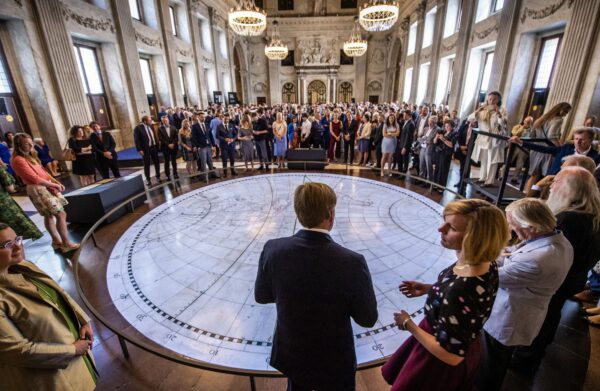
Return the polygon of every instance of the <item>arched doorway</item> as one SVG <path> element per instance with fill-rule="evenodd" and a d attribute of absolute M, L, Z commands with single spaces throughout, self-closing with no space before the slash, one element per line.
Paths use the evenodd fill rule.
<path fill-rule="evenodd" d="M 310 104 L 317 104 L 326 102 L 326 87 L 325 83 L 319 80 L 315 80 L 310 82 L 307 89 L 308 95 L 308 100 Z"/>
<path fill-rule="evenodd" d="M 235 80 L 235 86 L 237 94 L 237 97 L 240 102 L 245 102 L 245 98 L 242 77 L 242 60 L 241 62 L 242 57 L 239 49 L 236 44 L 234 48 L 234 56 L 233 56 L 235 71 L 234 70 Z"/>
<path fill-rule="evenodd" d="M 296 94 L 296 87 L 293 83 L 289 82 L 283 85 L 282 90 L 282 103 L 286 103 L 290 104 L 297 103 Z"/>
<path fill-rule="evenodd" d="M 339 85 L 338 90 L 338 102 L 349 103 L 351 103 L 352 96 L 353 90 L 351 83 L 347 82 L 343 82 Z"/>

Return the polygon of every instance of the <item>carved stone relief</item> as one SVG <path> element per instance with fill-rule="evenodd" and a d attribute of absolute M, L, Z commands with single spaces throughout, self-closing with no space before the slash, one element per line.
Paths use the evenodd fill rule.
<path fill-rule="evenodd" d="M 267 91 L 267 87 L 265 83 L 259 82 L 260 83 L 256 83 L 253 88 L 254 92 L 260 94 L 264 93 Z"/>
<path fill-rule="evenodd" d="M 382 91 L 382 85 L 380 81 L 374 80 L 369 83 L 367 88 L 370 95 L 372 93 L 377 93 L 381 91 Z"/>
<path fill-rule="evenodd" d="M 73 10 L 63 3 L 61 3 L 63 15 L 66 21 L 72 20 L 83 27 L 99 31 L 110 31 L 111 33 L 115 33 L 115 28 L 112 20 L 108 18 L 100 18 L 86 17 L 78 14 Z M 18 5 L 21 2 L 17 1 Z"/>
<path fill-rule="evenodd" d="M 179 54 L 184 57 L 189 57 L 193 58 L 193 54 L 191 49 L 187 49 L 187 50 L 179 48 L 176 49 L 176 50 L 178 54 Z"/>
<path fill-rule="evenodd" d="M 528 16 L 529 17 L 534 20 L 542 19 L 547 17 L 553 14 L 565 4 L 567 0 L 561 0 L 556 3 L 550 5 L 544 8 L 536 10 L 533 10 L 526 7 L 524 8 L 523 13 L 520 19 L 521 23 L 524 23 Z M 570 8 L 575 0 L 568 0 L 568 6 Z"/>
<path fill-rule="evenodd" d="M 160 38 L 153 39 L 153 38 L 146 36 L 142 33 L 136 30 L 135 35 L 136 41 L 140 42 L 148 46 L 162 48 L 162 43 L 160 39 Z"/>
<path fill-rule="evenodd" d="M 337 39 L 331 40 L 329 45 L 325 46 L 322 40 L 316 37 L 313 38 L 305 39 L 301 39 L 297 41 L 297 49 L 299 52 L 299 61 L 300 65 L 324 65 L 326 64 L 333 65 L 337 64 L 338 58 L 336 48 Z"/>
<path fill-rule="evenodd" d="M 496 24 L 480 32 L 474 31 L 471 40 L 472 42 L 476 38 L 480 40 L 484 39 L 489 36 L 492 32 L 497 31 L 498 31 L 498 25 Z"/>
<path fill-rule="evenodd" d="M 372 53 L 370 60 L 371 65 L 372 64 L 377 65 L 383 64 L 385 57 L 383 50 L 380 48 L 375 48 Z"/>

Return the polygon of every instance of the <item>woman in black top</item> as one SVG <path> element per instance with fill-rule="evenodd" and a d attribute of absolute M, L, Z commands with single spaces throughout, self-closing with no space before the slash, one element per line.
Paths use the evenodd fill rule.
<path fill-rule="evenodd" d="M 77 158 L 73 162 L 72 172 L 79 176 L 80 182 L 83 187 L 87 186 L 95 182 L 95 160 L 93 156 L 91 142 L 89 138 L 85 134 L 81 126 L 75 125 L 70 129 L 69 133 L 70 137 L 68 142 L 69 148 L 73 150 Z"/>
<path fill-rule="evenodd" d="M 550 188 L 550 193 L 547 204 L 557 217 L 557 229 L 562 231 L 571 244 L 574 250 L 574 256 L 573 263 L 563 283 L 551 299 L 543 325 L 538 335 L 530 346 L 517 349 L 511 364 L 511 370 L 532 374 L 536 372 L 545 354 L 546 347 L 551 344 L 560 322 L 562 309 L 566 300 L 583 289 L 585 285 L 588 272 L 600 258 L 600 192 L 593 175 L 583 167 L 571 166 L 562 168 L 555 177 Z"/>
<path fill-rule="evenodd" d="M 455 134 L 452 133 L 454 124 L 451 120 L 446 120 L 444 123 L 443 131 L 436 134 L 433 143 L 434 148 L 433 157 L 434 170 L 433 177 L 434 182 L 445 188 L 451 163 Z"/>
<path fill-rule="evenodd" d="M 509 239 L 509 230 L 503 214 L 498 208 L 483 200 L 469 199 L 449 203 L 444 210 L 444 222 L 440 228 L 442 246 L 457 251 L 457 262 L 442 271 L 434 285 L 411 281 L 403 281 L 399 290 L 409 298 L 427 295 L 424 319 L 417 325 L 404 310 L 395 314 L 395 321 L 400 329 L 409 331 L 412 335 L 393 355 L 382 369 L 383 378 L 392 386 L 391 391 L 416 390 L 468 390 L 473 388 L 474 377 L 481 354 L 478 336 L 491 311 L 498 287 L 498 270 L 494 261 Z"/>

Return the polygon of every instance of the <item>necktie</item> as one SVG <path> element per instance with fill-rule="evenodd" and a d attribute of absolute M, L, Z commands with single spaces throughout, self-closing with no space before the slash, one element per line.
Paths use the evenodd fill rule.
<path fill-rule="evenodd" d="M 97 132 L 97 136 L 98 136 L 100 142 L 104 141 L 103 140 L 102 138 L 102 134 L 101 132 Z"/>
<path fill-rule="evenodd" d="M 147 135 L 149 140 L 149 145 L 150 147 L 154 145 L 155 143 L 154 138 L 152 132 L 149 127 L 150 126 L 145 125 L 146 131 L 147 131 Z"/>

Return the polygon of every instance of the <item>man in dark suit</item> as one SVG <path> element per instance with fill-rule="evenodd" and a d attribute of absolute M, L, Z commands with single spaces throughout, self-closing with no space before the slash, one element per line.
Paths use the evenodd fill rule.
<path fill-rule="evenodd" d="M 206 172 L 207 164 L 210 171 L 214 170 L 212 159 L 214 144 L 214 139 L 208 127 L 205 122 L 205 113 L 200 113 L 198 117 L 198 121 L 192 125 L 192 144 L 197 148 L 198 160 L 198 166 L 201 172 Z M 214 172 L 210 175 L 213 177 L 218 177 Z"/>
<path fill-rule="evenodd" d="M 90 126 L 93 131 L 90 136 L 90 140 L 96 161 L 98 170 L 99 170 L 103 179 L 109 179 L 109 167 L 115 177 L 121 177 L 118 164 L 116 149 L 116 143 L 110 132 L 102 131 L 99 124 L 93 120 L 90 124 Z"/>
<path fill-rule="evenodd" d="M 146 181 L 147 186 L 151 186 L 150 168 L 150 164 L 153 163 L 155 171 L 156 178 L 158 182 L 161 182 L 160 173 L 160 163 L 158 155 L 158 143 L 153 130 L 153 119 L 147 115 L 141 118 L 141 122 L 134 128 L 134 140 L 137 152 L 142 156 Z"/>
<path fill-rule="evenodd" d="M 400 135 L 398 146 L 400 150 L 399 171 L 403 173 L 406 173 L 408 169 L 410 157 L 412 143 L 414 139 L 415 135 L 415 125 L 412 119 L 412 114 L 410 110 L 405 110 L 403 113 L 404 123 Z"/>
<path fill-rule="evenodd" d="M 552 164 L 545 175 L 556 175 L 560 170 L 565 157 L 575 154 L 585 155 L 593 159 L 597 165 L 600 163 L 600 157 L 597 151 L 591 146 L 594 139 L 596 132 L 594 128 L 587 127 L 574 130 L 573 143 L 569 143 L 559 146 L 554 146 L 540 145 L 530 142 L 522 140 L 516 136 L 511 137 L 510 142 L 515 143 L 523 148 L 551 154 L 554 156 Z"/>
<path fill-rule="evenodd" d="M 177 128 L 170 124 L 168 116 L 161 117 L 161 125 L 158 130 L 158 135 L 161 146 L 164 159 L 164 170 L 167 181 L 170 181 L 170 164 L 172 167 L 175 180 L 179 178 L 177 168 L 177 157 L 179 141 L 178 132 Z"/>
<path fill-rule="evenodd" d="M 264 115 L 263 109 L 259 108 L 257 111 L 258 118 L 254 124 L 253 132 L 256 149 L 260 164 L 259 170 L 269 169 L 269 157 L 267 147 L 267 140 L 269 132 L 268 122 Z"/>
<path fill-rule="evenodd" d="M 230 119 L 230 113 L 225 113 L 223 117 L 223 123 L 217 125 L 217 136 L 220 142 L 223 167 L 223 175 L 227 176 L 227 163 L 229 159 L 231 173 L 234 177 L 237 174 L 234 168 L 235 158 L 235 148 L 237 137 L 237 129 L 234 123 Z"/>
<path fill-rule="evenodd" d="M 277 323 L 273 341 L 270 364 L 288 377 L 288 390 L 355 390 L 356 359 L 351 320 L 364 327 L 372 327 L 378 318 L 377 305 L 369 271 L 364 257 L 335 243 L 329 235 L 334 223 L 336 198 L 333 189 L 323 183 L 307 182 L 296 189 L 294 196 L 294 208 L 299 221 L 306 228 L 299 231 L 292 237 L 273 239 L 266 243 L 260 257 L 255 288 L 255 300 L 261 304 L 276 303 L 277 313 Z"/>
<path fill-rule="evenodd" d="M 350 111 L 347 111 L 346 118 L 343 122 L 343 128 L 344 150 L 344 162 L 347 164 L 353 164 L 354 160 L 354 148 L 356 136 L 357 126 L 356 120 Z"/>
<path fill-rule="evenodd" d="M 384 116 L 380 113 L 376 113 L 373 117 L 373 129 L 371 134 L 372 136 L 374 148 L 376 152 L 376 158 L 375 167 L 381 168 L 382 154 L 383 129 L 385 120 Z"/>

